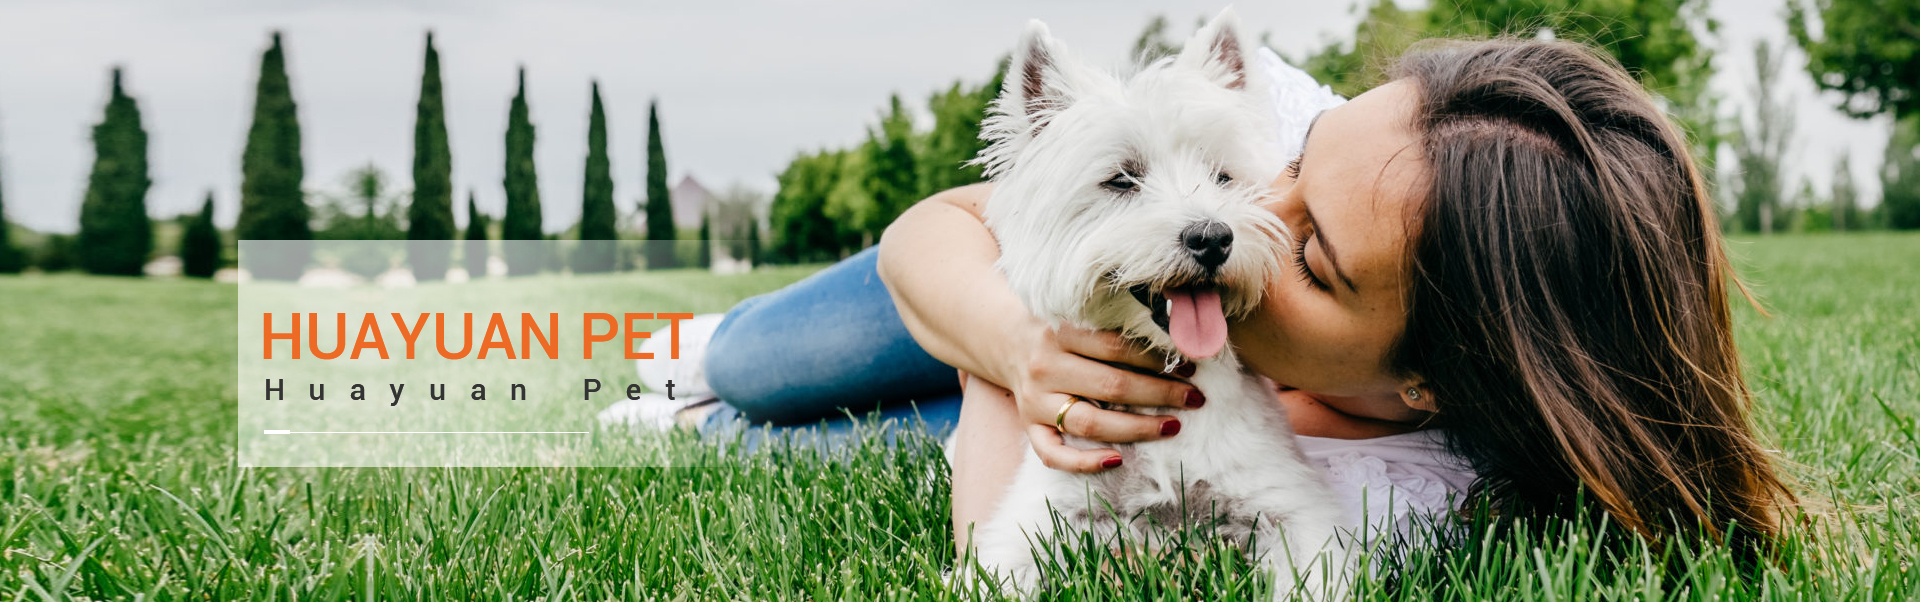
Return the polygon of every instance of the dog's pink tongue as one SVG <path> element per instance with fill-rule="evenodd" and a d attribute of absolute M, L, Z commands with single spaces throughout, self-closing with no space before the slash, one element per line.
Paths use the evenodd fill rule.
<path fill-rule="evenodd" d="M 1217 354 L 1225 345 L 1227 336 L 1227 327 L 1218 290 L 1210 289 L 1183 289 L 1169 290 L 1165 294 L 1169 302 L 1169 332 L 1175 346 L 1182 354 L 1195 359 L 1209 358 Z"/>

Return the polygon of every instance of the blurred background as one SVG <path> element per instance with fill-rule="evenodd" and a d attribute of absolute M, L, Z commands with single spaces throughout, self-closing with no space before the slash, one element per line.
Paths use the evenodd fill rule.
<path fill-rule="evenodd" d="M 871 244 L 895 215 L 931 192 L 980 180 L 980 170 L 961 165 L 979 150 L 978 124 L 997 89 L 999 66 L 1027 18 L 1044 19 L 1078 54 L 1108 66 L 1169 52 L 1219 6 L 1179 2 L 755 3 L 228 1 L 0 2 L 0 270 L 234 278 L 236 238 L 554 240 L 563 245 L 534 265 L 489 265 L 485 242 L 452 250 L 451 267 L 420 277 L 698 266 L 737 272 L 755 264 L 829 261 Z M 1920 229 L 1920 10 L 1912 0 L 1362 0 L 1356 3 L 1287 1 L 1237 4 L 1250 35 L 1349 96 L 1380 82 L 1380 70 L 1413 40 L 1438 36 L 1520 35 L 1582 40 L 1598 45 L 1629 67 L 1688 129 L 1709 172 L 1729 231 L 1756 233 Z M 683 240 L 672 248 L 610 259 L 573 240 Z"/>
<path fill-rule="evenodd" d="M 344 296 L 382 305 L 405 296 L 423 306 L 714 312 L 797 281 L 875 241 L 894 216 L 932 191 L 976 181 L 977 131 L 1002 63 L 1028 18 L 1039 18 L 1085 59 L 1114 66 L 1167 52 L 1225 4 L 1163 0 L 691 2 L 424 0 L 0 0 L 0 273 L 0 311 L 0 600 L 745 599 L 955 599 L 948 465 L 936 440 L 890 448 L 879 435 L 828 456 L 805 444 L 748 455 L 674 435 L 671 449 L 721 460 L 736 471 L 244 469 L 241 428 L 264 434 L 238 410 L 260 383 L 238 379 L 248 294 L 313 302 Z M 1235 4 L 1248 34 L 1349 96 L 1378 83 L 1382 66 L 1417 38 L 1503 34 L 1585 40 L 1618 58 L 1665 104 L 1707 166 L 1734 262 L 1764 305 L 1730 303 L 1758 427 L 1818 512 L 1833 511 L 1833 531 L 1786 542 L 1764 578 L 1713 540 L 1668 548 L 1619 546 L 1603 525 L 1501 529 L 1383 578 L 1368 600 L 1593 599 L 1919 600 L 1920 495 L 1920 207 L 1920 0 L 1286 0 Z M 1250 574 L 1181 552 L 1121 579 L 1102 561 L 1066 573 L 1099 600 L 1248 595 Z M 605 378 L 609 394 L 640 382 L 631 362 L 606 353 L 589 362 L 539 365 L 527 416 L 587 422 L 608 398 L 574 396 L 579 377 Z M 507 384 L 500 370 L 482 377 L 380 362 L 335 384 L 333 412 L 362 412 L 340 393 L 352 378 Z M 239 255 L 237 240 L 292 240 L 284 265 Z"/>

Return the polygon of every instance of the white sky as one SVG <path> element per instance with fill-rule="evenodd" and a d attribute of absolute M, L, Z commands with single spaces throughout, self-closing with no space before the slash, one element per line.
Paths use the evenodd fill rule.
<path fill-rule="evenodd" d="M 715 191 L 737 182 L 771 192 L 775 175 L 797 151 L 855 143 L 892 91 L 917 104 L 957 79 L 981 82 L 1014 42 L 1026 18 L 1040 18 L 1081 55 L 1111 65 L 1124 60 L 1132 39 L 1153 14 L 1167 14 L 1180 34 L 1223 4 L 1155 0 L 977 1 L 689 2 L 427 0 L 404 3 L 367 0 L 0 0 L 0 150 L 8 219 L 38 230 L 73 231 L 91 157 L 89 126 L 100 119 L 111 65 L 126 66 L 126 86 L 139 102 L 148 132 L 154 185 L 147 204 L 157 218 L 197 209 L 207 189 L 215 192 L 219 224 L 230 225 L 237 214 L 239 169 L 259 57 L 271 28 L 283 30 L 303 131 L 308 189 L 337 190 L 346 171 L 372 161 L 407 188 L 423 31 L 432 28 L 442 57 L 457 202 L 476 189 L 482 210 L 497 214 L 504 202 L 501 185 L 505 120 L 516 65 L 526 64 L 547 227 L 564 228 L 578 218 L 590 78 L 599 78 L 608 111 L 616 201 L 625 212 L 641 197 L 647 101 L 659 98 L 672 179 L 691 173 Z M 1874 191 L 1887 123 L 1850 120 L 1828 108 L 1832 100 L 1815 95 L 1795 56 L 1785 81 L 1800 105 L 1798 154 L 1788 164 L 1825 190 L 1835 153 L 1851 150 L 1857 182 Z M 1356 17 L 1343 0 L 1238 3 L 1250 35 L 1269 30 L 1281 53 L 1294 56 L 1329 36 L 1348 36 Z M 1751 43 L 1762 35 L 1785 43 L 1780 0 L 1714 0 L 1713 13 L 1723 22 L 1720 87 L 1741 106 L 1751 77 Z"/>

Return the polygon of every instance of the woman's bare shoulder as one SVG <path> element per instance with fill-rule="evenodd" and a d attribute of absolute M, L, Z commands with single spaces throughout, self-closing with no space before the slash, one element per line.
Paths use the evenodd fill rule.
<path fill-rule="evenodd" d="M 922 202 L 945 204 L 959 208 L 978 218 L 983 218 L 985 205 L 990 195 L 993 184 L 986 182 L 978 183 L 949 189 L 936 193 Z"/>

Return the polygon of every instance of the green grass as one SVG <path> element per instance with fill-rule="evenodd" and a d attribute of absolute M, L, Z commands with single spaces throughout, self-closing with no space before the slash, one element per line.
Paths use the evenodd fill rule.
<path fill-rule="evenodd" d="M 240 469 L 233 467 L 235 288 L 211 283 L 46 276 L 0 279 L 0 599 L 287 599 L 931 599 L 975 597 L 946 587 L 942 575 L 952 562 L 945 465 L 932 442 L 912 436 L 891 451 L 874 442 L 825 454 L 807 446 L 773 446 L 745 455 L 720 447 L 700 469 Z M 1807 494 L 1837 506 L 1833 530 L 1818 538 L 1799 540 L 1778 569 L 1743 580 L 1725 553 L 1708 544 L 1651 550 L 1596 544 L 1599 530 L 1580 525 L 1546 525 L 1534 533 L 1474 538 L 1461 549 L 1417 556 L 1399 585 L 1362 584 L 1367 599 L 1920 600 L 1920 502 L 1920 235 L 1782 237 L 1735 241 L 1733 253 L 1774 317 L 1738 309 L 1739 339 L 1759 399 L 1761 427 L 1777 442 Z M 1112 576 L 1112 565 L 1083 559 L 1055 568 L 1066 586 L 1044 597 L 1062 599 L 1244 598 L 1260 587 L 1224 547 L 1200 541 L 1190 562 L 1146 563 Z M 547 281 L 611 298 L 638 287 L 687 290 L 689 307 L 704 312 L 799 278 L 804 270 L 782 270 L 735 278 L 683 273 Z M 1100 557 L 1099 543 L 1082 543 L 1074 558 Z"/>

